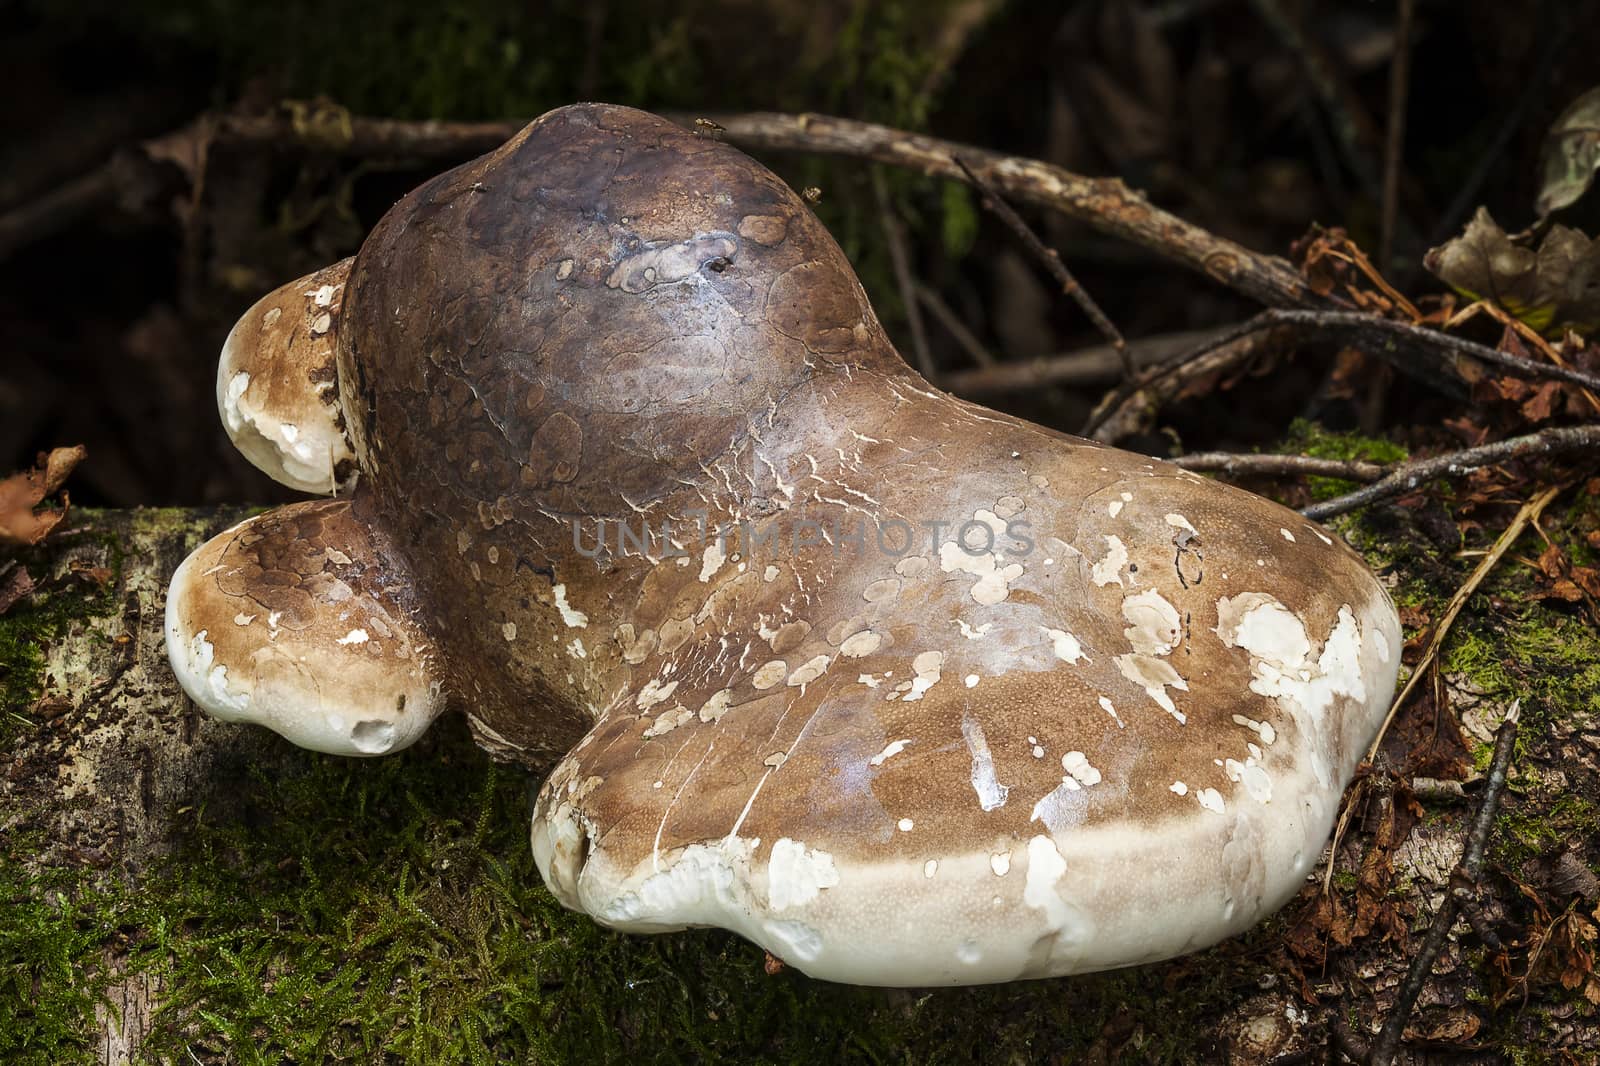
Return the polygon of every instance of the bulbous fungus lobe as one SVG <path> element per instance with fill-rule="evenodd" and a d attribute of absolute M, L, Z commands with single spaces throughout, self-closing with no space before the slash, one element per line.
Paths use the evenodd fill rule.
<path fill-rule="evenodd" d="M 212 714 L 261 722 L 310 747 L 363 755 L 409 743 L 447 701 L 463 710 L 483 747 L 550 772 L 536 803 L 531 842 L 542 873 L 561 901 L 617 928 L 649 932 L 703 924 L 736 930 L 814 977 L 881 985 L 963 984 L 1077 973 L 1170 957 L 1243 930 L 1285 902 L 1320 854 L 1341 794 L 1386 708 L 1400 660 L 1398 619 L 1381 586 L 1350 549 L 1284 507 L 1169 466 L 993 413 L 934 390 L 895 354 L 840 250 L 799 197 L 738 151 L 626 108 L 584 104 L 548 113 L 500 149 L 428 183 L 394 206 L 347 265 L 339 315 L 283 340 L 264 321 L 234 331 L 225 365 L 303 387 L 240 392 L 251 426 L 304 425 L 308 406 L 325 411 L 329 457 L 345 445 L 360 469 L 350 499 L 296 505 L 255 518 L 198 550 L 173 581 L 168 647 L 185 689 Z M 240 446 L 274 477 L 327 493 L 339 479 L 300 477 L 280 447 Z M 304 323 L 324 289 L 314 276 L 267 299 Z M 332 339 L 335 388 L 300 368 L 311 336 Z"/>

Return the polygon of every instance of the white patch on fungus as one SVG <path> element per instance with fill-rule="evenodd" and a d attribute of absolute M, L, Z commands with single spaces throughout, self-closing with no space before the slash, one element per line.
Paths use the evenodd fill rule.
<path fill-rule="evenodd" d="M 822 654 L 814 657 L 794 670 L 789 676 L 786 683 L 790 687 L 804 686 L 819 677 L 826 671 L 831 661 L 828 655 Z"/>
<path fill-rule="evenodd" d="M 367 643 L 369 639 L 369 635 L 365 629 L 358 628 L 350 630 L 347 634 L 335 642 L 341 645 L 357 645 Z"/>
<path fill-rule="evenodd" d="M 1129 624 L 1124 633 L 1135 653 L 1152 656 L 1164 656 L 1171 652 L 1181 638 L 1181 618 L 1176 608 L 1157 591 L 1152 589 L 1123 598 L 1121 609 L 1124 618 Z"/>
<path fill-rule="evenodd" d="M 764 664 L 753 673 L 751 680 L 752 686 L 758 690 L 763 690 L 773 687 L 786 677 L 788 670 L 786 662 L 781 659 L 775 659 Z"/>
<path fill-rule="evenodd" d="M 904 696 L 904 702 L 917 701 L 940 680 L 944 654 L 938 651 L 927 651 L 916 656 L 912 664 L 915 676 L 911 682 L 909 690 Z"/>
<path fill-rule="evenodd" d="M 1115 720 L 1119 728 L 1125 728 L 1125 724 L 1118 714 L 1111 700 L 1107 697 L 1103 695 L 1098 697 L 1099 706 Z"/>
<path fill-rule="evenodd" d="M 1284 539 L 1292 543 L 1295 542 L 1295 537 L 1287 528 L 1280 528 L 1280 532 Z"/>
<path fill-rule="evenodd" d="M 1005 876 L 1009 873 L 1011 862 L 1011 855 L 1010 850 L 992 854 L 990 858 L 990 868 L 996 876 Z"/>
<path fill-rule="evenodd" d="M 1068 751 L 1062 758 L 1063 769 L 1079 784 L 1083 786 L 1090 786 L 1100 783 L 1102 776 L 1099 770 L 1091 765 L 1083 751 Z"/>
<path fill-rule="evenodd" d="M 894 740 L 886 745 L 883 750 L 869 759 L 869 765 L 880 766 L 888 759 L 902 751 L 910 742 L 909 738 Z"/>
<path fill-rule="evenodd" d="M 1070 664 L 1074 663 L 1083 656 L 1080 643 L 1075 636 L 1063 630 L 1041 626 L 1040 628 L 1052 642 L 1054 655 L 1057 659 Z"/>
<path fill-rule="evenodd" d="M 588 623 L 588 616 L 583 612 L 575 609 L 567 603 L 565 585 L 558 583 L 553 586 L 552 591 L 555 604 L 564 623 L 571 628 L 579 628 L 586 627 Z"/>
<path fill-rule="evenodd" d="M 990 622 L 982 623 L 976 627 L 972 627 L 964 619 L 956 619 L 955 622 L 958 626 L 962 636 L 967 639 L 971 640 L 982 639 L 993 627 L 994 623 Z"/>
<path fill-rule="evenodd" d="M 1276 740 L 1276 731 L 1270 723 L 1256 721 L 1235 713 L 1232 717 L 1234 723 L 1248 728 L 1260 738 L 1262 743 L 1270 746 Z"/>
<path fill-rule="evenodd" d="M 1009 791 L 1009 786 L 999 783 L 996 774 L 993 757 L 981 725 L 969 715 L 963 715 L 962 732 L 972 760 L 970 780 L 983 811 L 995 810 L 1005 804 Z"/>
<path fill-rule="evenodd" d="M 1163 659 L 1147 655 L 1132 653 L 1118 656 L 1115 661 L 1119 670 L 1125 678 L 1142 687 L 1148 696 L 1181 724 L 1186 723 L 1186 716 L 1178 710 L 1165 688 L 1170 687 L 1183 691 L 1189 690 L 1187 683 L 1170 663 Z"/>
<path fill-rule="evenodd" d="M 1062 929 L 1070 919 L 1069 909 L 1055 887 L 1068 866 L 1051 837 L 1040 834 L 1030 838 L 1027 849 L 1028 863 L 1023 896 L 1024 904 L 1044 912 L 1048 926 L 1053 931 Z"/>
<path fill-rule="evenodd" d="M 710 579 L 724 563 L 727 558 L 723 541 L 721 537 L 716 537 L 705 548 L 702 554 L 702 565 L 698 580 L 702 583 L 708 583 Z"/>
<path fill-rule="evenodd" d="M 1272 795 L 1272 785 L 1270 777 L 1263 768 L 1258 765 L 1253 755 L 1245 762 L 1227 758 L 1224 763 L 1224 772 L 1231 781 L 1243 785 L 1247 793 L 1258 802 L 1264 804 L 1270 802 Z"/>
<path fill-rule="evenodd" d="M 768 895 L 770 908 L 775 912 L 807 904 L 818 897 L 822 891 L 839 885 L 839 876 L 829 852 L 807 848 L 801 843 L 786 837 L 774 842 L 768 865 Z"/>
<path fill-rule="evenodd" d="M 964 679 L 965 686 L 970 689 L 976 686 L 981 680 L 980 676 L 976 674 L 968 674 Z"/>
<path fill-rule="evenodd" d="M 1164 516 L 1164 520 L 1167 524 L 1176 528 L 1182 529 L 1194 534 L 1199 533 L 1186 517 L 1181 514 L 1175 513 L 1169 513 Z"/>
<path fill-rule="evenodd" d="M 884 578 L 870 583 L 863 589 L 862 598 L 868 602 L 875 603 L 898 596 L 900 588 L 900 581 L 895 578 Z"/>
<path fill-rule="evenodd" d="M 882 641 L 881 635 L 869 629 L 852 634 L 840 644 L 840 651 L 844 656 L 852 658 L 860 658 L 877 651 Z"/>
<path fill-rule="evenodd" d="M 1362 701 L 1367 697 L 1361 669 L 1362 635 L 1351 608 L 1343 605 L 1319 656 L 1313 660 L 1311 642 L 1299 617 L 1268 593 L 1248 592 L 1219 600 L 1217 634 L 1228 647 L 1241 647 L 1250 655 L 1252 674 L 1250 690 L 1260 695 L 1288 701 L 1315 719 L 1325 712 L 1337 696 Z"/>
<path fill-rule="evenodd" d="M 1196 799 L 1203 808 L 1218 814 L 1223 814 L 1225 810 L 1225 805 L 1221 794 L 1214 788 L 1204 788 L 1194 793 Z"/>
<path fill-rule="evenodd" d="M 514 622 L 507 621 L 501 626 L 504 639 L 508 642 L 516 641 L 517 633 L 517 628 Z"/>
<path fill-rule="evenodd" d="M 924 556 L 909 556 L 898 561 L 894 567 L 895 573 L 908 578 L 915 578 L 926 572 L 930 564 Z"/>
<path fill-rule="evenodd" d="M 636 705 L 640 711 L 644 711 L 669 698 L 678 686 L 679 682 L 675 680 L 662 684 L 660 678 L 652 678 L 644 687 L 636 698 Z"/>
<path fill-rule="evenodd" d="M 587 657 L 586 650 L 579 637 L 574 637 L 570 643 L 566 646 L 567 653 L 570 657 L 583 659 Z"/>
<path fill-rule="evenodd" d="M 1095 585 L 1103 587 L 1112 583 L 1123 585 L 1121 571 L 1128 565 L 1129 557 L 1126 547 L 1120 539 L 1113 535 L 1105 535 L 1104 539 L 1107 545 L 1106 555 L 1091 567 L 1091 578 Z"/>
<path fill-rule="evenodd" d="M 1169 786 L 1169 790 L 1180 797 L 1186 796 L 1189 790 L 1187 784 L 1180 780 L 1176 780 Z"/>
<path fill-rule="evenodd" d="M 910 818 L 900 818 L 897 824 L 898 829 L 903 832 L 910 832 L 914 827 L 914 821 Z"/>
<path fill-rule="evenodd" d="M 1119 500 L 1109 502 L 1107 508 L 1109 517 L 1116 517 L 1125 506 L 1124 502 Z"/>
<path fill-rule="evenodd" d="M 928 859 L 923 866 L 923 874 L 926 879 L 931 879 L 936 875 L 938 864 L 938 859 Z"/>
<path fill-rule="evenodd" d="M 731 690 L 723 689 L 715 693 L 706 700 L 699 709 L 698 714 L 700 721 L 710 723 L 718 721 L 730 707 L 732 695 Z"/>

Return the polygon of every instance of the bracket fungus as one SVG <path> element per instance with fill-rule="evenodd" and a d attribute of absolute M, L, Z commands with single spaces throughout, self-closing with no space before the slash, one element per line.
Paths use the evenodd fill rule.
<path fill-rule="evenodd" d="M 1295 893 L 1323 849 L 1342 792 L 1385 711 L 1399 667 L 1399 621 L 1382 585 L 1347 546 L 1284 507 L 1160 462 L 1050 431 L 942 394 L 894 352 L 841 250 L 798 195 L 738 150 L 628 108 L 584 104 L 547 113 L 499 149 L 426 183 L 389 210 L 354 258 L 267 296 L 230 335 L 217 391 L 240 449 L 284 484 L 339 495 L 255 516 L 200 548 L 173 577 L 167 612 L 169 658 L 188 695 L 218 717 L 259 722 L 315 750 L 368 756 L 404 747 L 447 706 L 461 709 L 484 748 L 550 772 L 534 808 L 531 843 L 545 880 L 563 903 L 623 931 L 731 928 L 814 977 L 872 985 L 970 984 L 1085 972 L 1173 957 L 1249 928 Z"/>

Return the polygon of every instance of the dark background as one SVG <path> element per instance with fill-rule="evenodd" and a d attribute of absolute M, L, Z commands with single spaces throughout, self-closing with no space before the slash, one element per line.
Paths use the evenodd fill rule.
<path fill-rule="evenodd" d="M 150 161 L 137 144 L 183 127 L 208 110 L 267 115 L 312 98 L 364 115 L 417 119 L 527 118 L 580 98 L 674 111 L 815 110 L 903 126 L 1126 180 L 1172 212 L 1257 250 L 1282 255 L 1314 223 L 1341 227 L 1377 257 L 1379 207 L 1371 177 L 1381 166 L 1395 15 L 1393 3 L 1229 0 L 1110 3 L 710 0 L 678 4 L 614 2 L 369 4 L 86 0 L 78 3 L 1 3 L 6 99 L 0 155 L 0 469 L 27 466 L 39 449 L 83 442 L 91 456 L 73 477 L 74 500 L 107 505 L 273 502 L 288 497 L 231 451 L 212 399 L 216 352 L 236 316 L 270 288 L 349 254 L 397 196 L 460 159 L 376 160 L 283 147 L 213 148 L 199 172 Z M 1423 250 L 1456 232 L 1480 202 L 1511 232 L 1531 223 L 1540 141 L 1553 118 L 1595 79 L 1600 23 L 1589 0 L 1418 2 L 1398 235 L 1389 275 L 1409 295 L 1444 291 L 1418 268 Z M 1093 326 L 963 187 L 886 170 L 890 200 L 909 228 L 913 267 L 999 359 L 1029 358 L 1100 343 Z M 1311 340 L 1289 367 L 1227 383 L 1165 415 L 1169 431 L 1135 443 L 1147 448 L 1249 447 L 1281 440 L 1292 415 L 1375 429 L 1420 419 L 1425 400 L 1400 379 L 1378 403 L 1327 387 L 1332 364 Z M 1025 212 L 1130 339 L 1236 321 L 1257 309 L 1214 284 L 1143 251 L 1030 210 Z M 848 251 L 901 350 L 910 355 L 903 305 L 891 272 L 868 165 L 771 155 L 764 160 L 795 186 L 823 189 L 819 211 Z M 1045 390 L 991 402 L 1064 429 L 1077 427 L 1103 387 Z M 1333 63 L 1346 103 L 1329 109 L 1310 88 L 1306 62 L 1266 15 L 1283 11 Z M 57 217 L 51 206 L 110 164 L 114 195 Z M 929 347 L 941 371 L 972 365 L 944 328 L 928 322 Z M 1364 117 L 1374 132 L 1350 150 L 1337 135 L 1337 124 Z M 1563 220 L 1596 231 L 1582 204 Z"/>

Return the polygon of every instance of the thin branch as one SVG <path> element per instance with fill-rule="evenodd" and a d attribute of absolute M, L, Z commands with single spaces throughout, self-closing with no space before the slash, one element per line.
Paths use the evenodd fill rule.
<path fill-rule="evenodd" d="M 1147 199 L 1117 179 L 1086 177 L 1047 163 L 868 123 L 812 114 L 748 113 L 706 116 L 724 127 L 723 139 L 748 149 L 803 152 L 865 159 L 919 170 L 929 176 L 960 180 L 962 175 L 954 160 L 959 157 L 1006 199 L 1044 207 L 1182 264 L 1269 307 L 1328 306 L 1285 260 L 1248 250 L 1151 205 Z"/>
<path fill-rule="evenodd" d="M 1353 460 L 1328 459 L 1292 454 L 1249 454 L 1210 452 L 1180 456 L 1170 460 L 1173 464 L 1192 471 L 1216 472 L 1230 477 L 1251 476 L 1322 476 L 1367 483 L 1377 481 L 1385 475 L 1388 468 L 1380 464 Z"/>
<path fill-rule="evenodd" d="M 1549 488 L 1524 503 L 1511 523 L 1480 561 L 1466 581 L 1450 599 L 1443 614 L 1429 634 L 1426 649 L 1399 694 L 1395 697 L 1366 754 L 1364 762 L 1373 762 L 1389 729 L 1408 697 L 1436 659 L 1455 620 L 1466 603 L 1531 521 L 1535 521 L 1543 510 L 1559 492 L 1560 488 Z M 1347 826 L 1350 809 L 1348 804 L 1332 835 L 1329 863 L 1324 875 L 1323 890 L 1324 896 L 1330 892 L 1335 859 Z"/>
<path fill-rule="evenodd" d="M 1004 197 L 1041 206 L 1182 264 L 1265 305 L 1276 307 L 1314 307 L 1327 305 L 1285 260 L 1252 251 L 1159 209 L 1117 179 L 1089 178 L 1050 164 L 873 124 L 810 114 L 752 113 L 735 115 L 690 114 L 669 116 L 691 128 L 697 118 L 711 119 L 721 126 L 720 138 L 747 148 L 847 156 L 920 170 L 926 175 L 961 180 L 953 157 L 960 156 Z M 278 148 L 351 156 L 417 159 L 468 158 L 499 146 L 520 130 L 525 122 L 420 122 L 362 117 L 334 108 L 321 110 L 335 120 L 308 123 L 282 111 L 268 116 L 205 115 L 163 139 L 193 135 L 204 122 L 214 144 Z M 51 228 L 58 229 L 90 210 L 115 201 L 115 175 L 106 175 L 96 195 L 73 203 L 72 210 L 52 219 Z M 0 257 L 25 241 L 0 247 Z M 25 234 L 28 241 L 44 234 L 36 228 Z M 8 219 L 0 216 L 0 233 L 6 232 Z"/>
<path fill-rule="evenodd" d="M 1414 957 L 1387 1018 L 1372 1046 L 1369 1066 L 1390 1066 L 1399 1047 L 1406 1022 L 1431 973 L 1452 926 L 1460 901 L 1452 891 L 1441 902 L 1421 948 Z M 1498 732 L 1482 801 L 1467 838 L 1462 860 L 1456 871 L 1459 879 L 1469 884 L 1478 882 L 1498 805 L 1508 776 L 1520 715 L 1520 701 L 1513 704 Z"/>
<path fill-rule="evenodd" d="M 1535 520 L 1561 490 L 1555 487 L 1544 490 L 1523 505 L 1511 523 L 1479 563 L 1467 580 L 1450 600 L 1443 615 L 1430 634 L 1427 648 L 1404 687 L 1394 700 L 1367 753 L 1367 762 L 1375 759 L 1387 731 L 1407 698 L 1437 657 L 1455 620 L 1468 600 L 1531 521 Z"/>
<path fill-rule="evenodd" d="M 1131 380 L 1135 374 L 1127 349 L 1127 344 L 1120 332 L 1072 274 L 1056 251 L 1046 245 L 1008 203 L 1001 197 L 959 156 L 954 160 L 968 182 L 980 193 L 984 206 L 994 212 L 1060 285 L 1063 292 L 1076 302 L 1117 354 L 1125 378 Z"/>
<path fill-rule="evenodd" d="M 911 337 L 914 356 L 919 372 L 931 382 L 935 379 L 936 373 L 929 349 L 920 307 L 915 295 L 915 282 L 911 271 L 904 232 L 887 190 L 887 185 L 878 169 L 873 168 L 872 181 L 880 219 Z"/>
<path fill-rule="evenodd" d="M 396 120 L 354 116 L 340 108 L 290 103 L 268 115 L 203 114 L 181 128 L 135 145 L 94 170 L 60 185 L 56 190 L 0 216 L 0 261 L 30 243 L 66 228 L 92 212 L 115 205 L 126 196 L 130 186 L 138 186 L 157 163 L 183 152 L 201 157 L 218 147 L 264 150 L 290 149 L 311 154 L 341 155 L 365 159 L 467 159 L 493 149 L 517 133 L 523 122 L 453 122 Z"/>
<path fill-rule="evenodd" d="M 1124 383 L 1106 396 L 1091 414 L 1080 435 L 1104 442 L 1113 442 L 1138 432 L 1148 416 L 1182 393 L 1192 382 L 1229 371 L 1252 360 L 1277 337 L 1273 332 L 1251 329 L 1234 329 L 1216 334 L 1190 352 L 1162 363 L 1143 376 L 1143 382 Z"/>
<path fill-rule="evenodd" d="M 1388 107 L 1388 120 L 1384 156 L 1382 209 L 1380 232 L 1379 257 L 1380 268 L 1385 274 L 1393 271 L 1393 249 L 1397 216 L 1410 75 L 1411 40 L 1416 0 L 1398 0 L 1395 52 L 1391 62 Z"/>
<path fill-rule="evenodd" d="M 949 374 L 941 379 L 941 387 L 965 397 L 1024 392 L 1051 386 L 1096 386 L 1116 383 L 1120 376 L 1120 360 L 1111 345 L 1095 345 L 1061 354 L 993 364 Z M 1218 330 L 1195 330 L 1156 335 L 1128 340 L 1127 351 L 1136 369 L 1147 369 L 1180 354 L 1187 353 L 1218 335 Z"/>
<path fill-rule="evenodd" d="M 956 313 L 939 295 L 935 290 L 920 281 L 915 281 L 914 288 L 916 298 L 950 335 L 974 363 L 981 367 L 992 367 L 997 365 L 995 358 L 982 344 Z M 960 391 L 949 385 L 950 375 L 946 375 L 941 384 L 953 391 Z"/>
<path fill-rule="evenodd" d="M 1301 513 L 1312 520 L 1319 521 L 1411 491 L 1434 479 L 1464 475 L 1480 468 L 1535 455 L 1555 455 L 1600 451 L 1600 423 L 1549 428 L 1538 432 L 1399 465 L 1379 480 L 1351 493 L 1305 507 Z"/>
<path fill-rule="evenodd" d="M 1137 379 L 1123 384 L 1101 404 L 1078 434 L 1089 438 L 1137 395 L 1165 377 L 1182 371 L 1186 364 L 1251 333 L 1279 326 L 1293 326 L 1362 336 L 1375 344 L 1370 353 L 1446 393 L 1464 393 L 1465 381 L 1450 356 L 1464 356 L 1501 367 L 1526 377 L 1562 380 L 1591 389 L 1600 388 L 1600 375 L 1512 355 L 1448 333 L 1361 312 L 1273 309 L 1264 312 L 1220 334 L 1193 351 L 1169 360 Z M 1403 353 L 1419 354 L 1432 361 L 1429 367 L 1419 366 L 1415 360 L 1402 358 Z"/>

